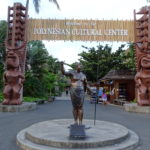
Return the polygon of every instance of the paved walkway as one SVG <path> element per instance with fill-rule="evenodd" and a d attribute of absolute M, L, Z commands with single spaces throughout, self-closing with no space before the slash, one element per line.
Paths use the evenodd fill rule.
<path fill-rule="evenodd" d="M 65 93 L 62 93 L 62 95 L 58 97 L 58 96 L 54 98 L 57 100 L 70 100 L 70 94 L 66 95 Z"/>
<path fill-rule="evenodd" d="M 55 97 L 57 101 L 58 100 L 72 100 L 70 98 L 70 94 L 66 95 L 64 91 L 61 96 L 57 97 Z M 90 99 L 89 95 L 86 94 L 85 97 L 86 100 L 89 100 Z"/>
<path fill-rule="evenodd" d="M 4 113 L 0 112 L 0 150 L 19 150 L 19 149 L 16 145 L 16 136 L 19 131 L 35 123 L 48 120 L 57 119 L 69 119 L 73 118 L 72 115 L 72 108 L 71 101 L 67 100 L 58 100 L 57 97 L 54 102 L 42 104 L 43 105 L 38 105 L 37 109 L 33 111 L 24 112 L 20 112 L 10 113 L 11 112 Z M 140 139 L 140 145 L 138 149 L 139 150 L 150 150 L 150 115 L 148 114 L 141 114 L 125 112 L 121 107 L 110 105 L 105 106 L 101 104 L 98 104 L 96 108 L 97 108 L 97 120 L 100 120 L 109 121 L 121 124 L 134 131 L 139 135 Z M 84 118 L 87 119 L 93 119 L 94 115 L 94 104 L 90 104 L 89 101 L 85 100 L 84 107 Z"/>

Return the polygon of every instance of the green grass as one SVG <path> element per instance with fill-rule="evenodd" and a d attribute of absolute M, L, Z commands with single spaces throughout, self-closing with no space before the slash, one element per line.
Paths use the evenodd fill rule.
<path fill-rule="evenodd" d="M 46 99 L 44 98 L 32 97 L 23 97 L 23 101 L 26 102 L 35 102 L 36 101 Z"/>
<path fill-rule="evenodd" d="M 23 101 L 26 102 L 34 102 L 40 100 L 45 100 L 47 98 L 43 98 L 39 97 L 41 98 L 37 97 L 23 97 Z M 4 98 L 2 93 L 0 93 L 0 104 L 2 102 Z"/>

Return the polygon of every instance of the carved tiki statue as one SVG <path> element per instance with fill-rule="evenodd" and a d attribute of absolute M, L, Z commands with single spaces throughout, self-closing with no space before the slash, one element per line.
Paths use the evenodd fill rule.
<path fill-rule="evenodd" d="M 4 80 L 5 86 L 3 92 L 4 95 L 4 99 L 3 104 L 8 105 L 8 104 L 13 105 L 21 104 L 21 102 L 20 98 L 22 90 L 21 90 L 23 85 L 24 77 L 23 73 L 20 71 L 19 64 L 19 58 L 17 54 L 13 51 L 8 51 L 7 54 L 6 63 L 7 69 L 4 73 Z"/>
<path fill-rule="evenodd" d="M 6 54 L 6 70 L 4 73 L 4 91 L 3 89 L 4 100 L 2 104 L 5 105 L 18 105 L 22 103 L 23 88 L 24 74 L 25 67 L 26 51 L 26 26 L 27 14 L 26 7 L 25 7 L 20 3 L 14 3 L 14 6 L 12 7 L 8 7 L 8 27 L 6 40 L 5 43 L 7 56 Z"/>
<path fill-rule="evenodd" d="M 141 10 L 137 13 L 134 12 L 135 22 L 135 49 L 136 65 L 137 73 L 135 77 L 136 89 L 136 93 L 137 101 L 138 105 L 145 106 L 150 106 L 150 32 L 149 34 L 150 18 L 149 20 L 150 7 L 146 7 L 148 6 L 141 8 Z M 136 19 L 137 18 L 139 19 Z"/>

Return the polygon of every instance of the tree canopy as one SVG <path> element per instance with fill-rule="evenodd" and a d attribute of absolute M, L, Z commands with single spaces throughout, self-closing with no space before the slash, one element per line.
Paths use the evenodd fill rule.
<path fill-rule="evenodd" d="M 48 52 L 45 47 L 42 41 L 30 41 L 27 46 L 27 54 L 26 73 L 26 80 L 24 84 L 24 95 L 27 96 L 35 96 L 42 97 L 49 96 L 53 94 L 55 94 L 55 88 L 56 86 L 60 88 L 61 90 L 62 86 L 65 86 L 65 80 L 64 83 L 61 79 L 59 72 L 60 68 L 59 67 L 58 59 L 54 58 L 51 56 L 49 56 Z"/>
<path fill-rule="evenodd" d="M 0 92 L 2 90 L 3 86 L 3 79 L 2 81 L 3 77 L 4 68 L 5 54 L 5 47 L 4 42 L 6 37 L 7 27 L 7 22 L 5 21 L 0 21 Z"/>
<path fill-rule="evenodd" d="M 126 52 L 123 48 L 124 48 L 124 45 L 122 45 L 114 52 L 112 52 L 112 48 L 106 44 L 105 46 L 99 45 L 96 48 L 92 47 L 90 48 L 83 46 L 82 47 L 89 51 L 84 51 L 78 55 L 81 57 L 79 60 L 82 65 L 83 65 L 84 71 L 86 74 L 89 81 L 93 81 L 94 82 L 101 78 L 105 75 L 112 69 L 119 69 L 117 70 L 124 69 L 124 70 L 127 69 L 135 70 L 134 55 L 134 53 L 133 44 L 130 44 L 129 48 Z"/>

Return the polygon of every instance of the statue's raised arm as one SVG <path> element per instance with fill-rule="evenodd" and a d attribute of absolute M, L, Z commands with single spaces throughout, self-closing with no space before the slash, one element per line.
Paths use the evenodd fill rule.
<path fill-rule="evenodd" d="M 62 74 L 70 77 L 73 75 L 69 72 L 66 72 L 64 68 L 64 62 L 60 62 L 61 66 L 61 70 Z"/>

